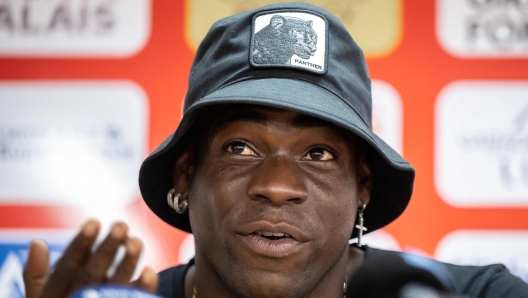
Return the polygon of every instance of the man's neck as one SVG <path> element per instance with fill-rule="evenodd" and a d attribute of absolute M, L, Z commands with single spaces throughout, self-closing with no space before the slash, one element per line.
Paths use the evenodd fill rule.
<path fill-rule="evenodd" d="M 314 289 L 307 297 L 343 297 L 343 285 L 346 281 L 346 277 L 356 270 L 363 262 L 364 256 L 364 251 L 354 246 L 349 246 L 338 262 L 324 277 Z M 196 266 L 192 265 L 187 271 L 184 282 L 185 288 L 184 290 L 185 298 L 193 298 L 193 288 L 200 289 L 197 297 L 201 298 L 216 297 L 216 298 L 223 297 L 228 298 L 236 296 L 228 290 L 217 277 L 210 276 L 206 273 L 210 270 L 199 270 L 204 272 L 197 274 Z"/>

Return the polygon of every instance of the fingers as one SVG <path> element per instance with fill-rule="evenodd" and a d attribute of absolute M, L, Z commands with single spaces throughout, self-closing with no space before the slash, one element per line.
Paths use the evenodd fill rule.
<path fill-rule="evenodd" d="M 73 279 L 76 277 L 77 273 L 91 253 L 91 248 L 99 232 L 100 224 L 94 220 L 89 220 L 82 228 L 81 230 L 67 248 L 57 263 L 54 271 L 49 278 L 42 292 L 41 296 L 42 298 L 53 297 L 65 297 L 67 293 L 69 293 Z"/>
<path fill-rule="evenodd" d="M 111 229 L 111 231 L 94 253 L 90 256 L 85 265 L 80 271 L 73 283 L 72 290 L 78 289 L 90 285 L 104 282 L 106 279 L 106 273 L 113 261 L 119 247 L 121 245 L 125 244 L 128 237 L 128 226 L 122 222 L 117 222 Z"/>
<path fill-rule="evenodd" d="M 113 277 L 108 282 L 115 283 L 128 283 L 131 279 L 137 265 L 140 256 L 143 249 L 143 244 L 141 240 L 137 238 L 128 238 L 125 244 L 126 250 L 125 255 L 119 266 L 116 270 Z"/>
<path fill-rule="evenodd" d="M 49 249 L 46 243 L 42 240 L 36 239 L 29 244 L 29 250 L 27 262 L 24 271 L 23 276 L 26 298 L 35 298 L 39 296 L 50 274 L 49 262 L 50 258 Z"/>
<path fill-rule="evenodd" d="M 104 283 L 108 281 L 112 283 L 128 283 L 133 275 L 143 248 L 143 243 L 137 238 L 128 238 L 128 227 L 124 222 L 119 222 L 113 225 L 110 232 L 93 253 L 92 248 L 100 229 L 100 224 L 94 220 L 90 220 L 84 225 L 79 233 L 69 245 L 57 263 L 53 272 L 49 276 L 49 251 L 43 242 L 34 241 L 30 249 L 30 254 L 24 275 L 28 297 L 37 298 L 65 297 L 70 293 L 87 286 Z M 156 291 L 158 280 L 157 274 L 150 268 L 145 268 L 135 285 L 149 291 Z M 113 277 L 108 280 L 107 273 L 115 258 L 118 250 L 123 244 L 126 249 L 125 256 L 117 268 Z M 32 280 L 40 280 L 40 283 L 32 282 Z"/>
<path fill-rule="evenodd" d="M 155 271 L 151 268 L 149 267 L 145 267 L 142 272 L 140 276 L 137 280 L 132 283 L 133 286 L 140 288 L 149 292 L 155 292 L 157 288 L 158 284 L 158 276 Z"/>

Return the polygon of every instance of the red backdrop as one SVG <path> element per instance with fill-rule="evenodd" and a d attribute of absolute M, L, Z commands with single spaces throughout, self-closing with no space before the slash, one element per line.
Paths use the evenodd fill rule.
<path fill-rule="evenodd" d="M 402 32 L 400 41 L 391 52 L 385 55 L 367 59 L 372 79 L 387 81 L 397 90 L 402 100 L 403 112 L 403 156 L 416 168 L 417 174 L 413 197 L 409 206 L 403 215 L 384 229 L 396 238 L 402 248 L 414 248 L 433 255 L 440 240 L 450 232 L 461 229 L 528 230 L 528 210 L 525 206 L 509 207 L 456 208 L 447 204 L 440 198 L 434 183 L 435 137 L 435 106 L 438 93 L 449 83 L 460 80 L 528 80 L 528 60 L 521 58 L 483 58 L 465 59 L 452 56 L 442 48 L 435 34 L 436 8 L 434 1 L 404 0 L 402 10 Z M 140 85 L 147 93 L 149 107 L 148 138 L 148 151 L 155 149 L 177 126 L 181 117 L 182 100 L 186 92 L 187 78 L 194 52 L 185 40 L 185 1 L 152 0 L 151 31 L 147 43 L 138 53 L 128 58 L 71 58 L 0 57 L 0 80 L 5 82 L 41 80 L 131 80 Z M 84 214 L 78 207 L 63 205 L 50 206 L 19 204 L 0 204 L 0 228 L 6 229 L 65 228 L 75 227 L 87 218 L 83 216 L 64 216 L 74 214 Z M 161 260 L 155 265 L 158 269 L 178 262 L 178 256 L 174 248 L 178 247 L 185 234 L 167 225 L 150 213 L 139 196 L 136 202 L 125 210 L 147 219 L 146 223 L 163 253 Z"/>

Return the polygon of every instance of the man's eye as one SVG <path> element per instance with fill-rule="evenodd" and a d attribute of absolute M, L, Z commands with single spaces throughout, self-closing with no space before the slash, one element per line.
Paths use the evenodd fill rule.
<path fill-rule="evenodd" d="M 312 148 L 304 158 L 308 160 L 324 161 L 333 160 L 334 158 L 333 154 L 326 150 L 321 148 L 314 148 L 313 150 Z"/>
<path fill-rule="evenodd" d="M 227 147 L 227 151 L 235 154 L 242 155 L 249 155 L 256 156 L 255 152 L 248 146 L 244 143 L 242 142 L 237 141 L 230 143 Z"/>

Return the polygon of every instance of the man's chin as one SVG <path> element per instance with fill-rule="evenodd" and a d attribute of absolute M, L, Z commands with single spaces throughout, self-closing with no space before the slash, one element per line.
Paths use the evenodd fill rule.
<path fill-rule="evenodd" d="M 261 271 L 259 272 L 248 272 L 248 274 L 244 276 L 243 280 L 237 281 L 245 284 L 236 288 L 243 291 L 238 293 L 245 297 L 300 297 L 304 295 L 299 291 L 305 287 L 302 284 L 302 278 L 297 274 L 274 273 Z"/>

